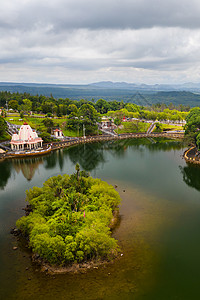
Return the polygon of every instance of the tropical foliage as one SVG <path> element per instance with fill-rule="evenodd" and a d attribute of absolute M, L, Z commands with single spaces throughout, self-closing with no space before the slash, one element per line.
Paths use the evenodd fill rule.
<path fill-rule="evenodd" d="M 5 138 L 6 137 L 8 136 L 6 134 L 7 126 L 6 122 L 3 117 L 0 116 L 0 140 Z"/>
<path fill-rule="evenodd" d="M 27 216 L 23 217 L 17 221 L 17 226 L 25 236 L 29 237 L 30 245 L 33 252 L 38 254 L 42 258 L 52 264 L 64 265 L 76 261 L 80 262 L 84 260 L 97 259 L 111 259 L 117 254 L 118 250 L 117 241 L 111 237 L 111 232 L 109 226 L 114 212 L 117 208 L 120 202 L 120 197 L 113 187 L 99 179 L 90 178 L 85 171 L 81 171 L 77 163 L 75 173 L 70 176 L 68 175 L 52 177 L 45 182 L 41 188 L 35 187 L 27 191 L 27 199 L 33 211 Z"/>
<path fill-rule="evenodd" d="M 192 143 L 196 143 L 199 149 L 200 147 L 200 108 L 198 107 L 194 107 L 196 108 L 191 109 L 187 117 L 186 116 L 185 134 L 188 141 Z"/>

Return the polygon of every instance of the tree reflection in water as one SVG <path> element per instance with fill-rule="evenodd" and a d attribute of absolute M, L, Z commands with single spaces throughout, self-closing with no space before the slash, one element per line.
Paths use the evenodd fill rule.
<path fill-rule="evenodd" d="M 97 168 L 100 163 L 105 163 L 104 147 L 104 143 L 95 143 L 91 144 L 87 143 L 89 144 L 80 144 L 80 145 L 69 148 L 65 153 L 65 155 L 69 156 L 70 160 L 75 164 L 78 162 L 83 170 L 88 171 L 90 172 L 96 168 Z"/>
<path fill-rule="evenodd" d="M 183 148 L 183 144 L 181 141 L 162 139 L 150 139 L 144 138 L 142 139 L 132 139 L 116 140 L 104 142 L 98 142 L 90 144 L 82 144 L 67 149 L 64 155 L 69 157 L 71 161 L 75 164 L 78 162 L 80 164 L 81 168 L 87 171 L 91 171 L 95 169 L 101 163 L 105 163 L 106 161 L 105 152 L 110 153 L 116 157 L 121 157 L 125 156 L 128 148 L 132 148 L 138 151 L 143 152 L 145 146 L 149 151 L 153 152 L 160 151 L 179 150 Z"/>
<path fill-rule="evenodd" d="M 11 175 L 12 164 L 11 161 L 3 161 L 0 165 L 0 189 L 4 189 L 4 188 L 7 184 L 7 182 Z"/>
<path fill-rule="evenodd" d="M 175 150 L 179 150 L 183 148 L 183 143 L 175 140 L 159 139 L 153 139 L 143 138 L 141 139 L 131 139 L 117 140 L 102 142 L 88 143 L 70 147 L 65 149 L 61 149 L 53 152 L 51 154 L 40 157 L 21 159 L 16 159 L 5 161 L 0 163 L 0 189 L 3 189 L 6 185 L 8 180 L 11 175 L 12 165 L 17 173 L 21 171 L 25 178 L 30 181 L 34 176 L 36 170 L 40 164 L 43 164 L 45 169 L 54 169 L 58 165 L 61 172 L 63 170 L 65 158 L 69 158 L 73 164 L 79 163 L 82 169 L 90 172 L 96 169 L 101 164 L 106 163 L 107 154 L 109 153 L 113 156 L 120 158 L 126 155 L 128 148 L 131 148 L 143 153 L 146 147 L 151 152 Z M 200 174 L 196 177 L 191 171 L 184 168 L 182 171 L 184 175 L 184 179 L 187 184 L 192 184 L 189 182 L 197 181 L 194 186 L 198 186 L 197 190 L 200 190 L 200 185 L 197 179 Z M 199 169 L 195 172 L 200 172 Z M 194 180 L 191 179 L 193 175 Z"/>
<path fill-rule="evenodd" d="M 184 167 L 182 167 L 180 166 L 181 173 L 183 174 L 183 181 L 189 186 L 194 188 L 199 191 L 200 191 L 200 165 L 193 165 L 189 163 L 186 163 L 188 164 Z"/>

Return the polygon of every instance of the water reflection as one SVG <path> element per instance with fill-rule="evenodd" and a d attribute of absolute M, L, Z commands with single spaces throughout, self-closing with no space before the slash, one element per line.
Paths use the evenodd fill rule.
<path fill-rule="evenodd" d="M 133 139 L 123 140 L 119 141 L 121 145 L 132 148 L 142 150 L 144 146 L 152 152 L 164 151 L 175 150 L 180 150 L 183 148 L 183 144 L 182 141 L 172 140 L 167 139 L 163 138 L 144 138 L 140 139 Z"/>
<path fill-rule="evenodd" d="M 90 172 L 98 167 L 99 164 L 104 163 L 106 162 L 104 150 L 105 145 L 102 143 L 95 143 L 93 144 L 82 144 L 76 147 L 70 147 L 66 153 L 65 151 L 65 155 L 69 157 L 69 158 L 74 164 L 78 162 L 83 170 L 89 171 Z"/>
<path fill-rule="evenodd" d="M 129 140 L 111 141 L 103 143 L 86 144 L 58 150 L 47 156 L 22 160 L 11 160 L 0 163 L 0 188 L 6 187 L 4 191 L 0 191 L 0 227 L 1 231 L 0 238 L 1 283 L 0 294 L 0 299 L 27 299 L 32 300 L 39 299 L 52 300 L 56 298 L 63 299 L 108 299 L 112 300 L 125 299 L 198 299 L 199 292 L 200 262 L 199 256 L 200 248 L 199 228 L 200 212 L 199 191 L 200 187 L 198 181 L 200 173 L 200 167 L 188 165 L 180 157 L 183 145 L 179 142 L 160 139 L 131 139 Z M 120 208 L 121 224 L 114 231 L 114 236 L 118 241 L 123 254 L 119 259 L 106 266 L 91 270 L 84 274 L 68 274 L 54 277 L 38 272 L 38 267 L 31 264 L 30 255 L 26 250 L 20 250 L 21 246 L 15 238 L 9 234 L 10 229 L 24 213 L 21 208 L 25 206 L 25 190 L 42 184 L 47 178 L 64 172 L 69 173 L 74 172 L 74 165 L 77 161 L 81 164 L 81 169 L 96 172 L 97 177 L 107 181 L 111 184 L 116 185 L 123 199 Z M 17 246 L 18 250 L 13 252 L 13 246 Z M 178 165 L 182 166 L 181 172 Z M 28 180 L 21 178 L 25 176 Z"/>
<path fill-rule="evenodd" d="M 188 163 L 187 164 L 185 167 L 182 167 L 180 166 L 181 173 L 183 174 L 183 181 L 189 186 L 196 189 L 196 190 L 200 191 L 200 166 L 198 165 L 192 165 Z"/>
<path fill-rule="evenodd" d="M 52 155 L 45 156 L 45 169 L 52 169 L 56 166 L 57 160 L 57 151 L 56 153 L 55 151 L 50 154 Z"/>
<path fill-rule="evenodd" d="M 0 165 L 0 189 L 4 189 L 4 187 L 5 187 L 7 183 L 9 178 L 10 178 L 11 174 L 12 165 L 11 161 L 3 161 Z"/>
<path fill-rule="evenodd" d="M 64 155 L 69 157 L 74 164 L 78 162 L 82 168 L 87 171 L 91 171 L 98 167 L 100 163 L 106 163 L 105 152 L 109 153 L 116 157 L 120 158 L 125 156 L 128 148 L 136 149 L 141 152 L 144 150 L 144 146 L 152 152 L 159 151 L 168 151 L 173 149 L 175 150 L 179 150 L 183 148 L 183 143 L 174 140 L 158 139 L 149 139 L 145 138 L 143 139 L 131 139 L 117 140 L 105 142 L 100 142 L 92 144 L 82 144 L 78 146 L 69 148 L 64 154 Z"/>
<path fill-rule="evenodd" d="M 23 175 L 29 182 L 33 179 L 35 172 L 42 163 L 45 169 L 54 169 L 58 165 L 60 172 L 64 169 L 65 160 L 69 159 L 73 164 L 79 163 L 82 169 L 90 172 L 98 168 L 100 164 L 106 163 L 106 158 L 108 153 L 117 158 L 125 157 L 129 148 L 137 151 L 143 153 L 146 147 L 150 152 L 168 151 L 173 149 L 175 150 L 179 150 L 183 148 L 183 143 L 173 140 L 169 140 L 161 138 L 157 139 L 144 138 L 142 139 L 136 139 L 118 140 L 103 142 L 98 142 L 90 144 L 83 144 L 65 149 L 61 149 L 53 152 L 49 155 L 41 157 L 30 158 L 22 159 L 14 159 L 11 161 L 5 161 L 0 164 L 0 188 L 2 189 L 6 186 L 7 182 L 11 175 L 11 170 L 13 166 L 18 175 L 21 171 Z M 196 175 L 194 175 L 194 179 L 196 182 Z M 193 176 L 191 174 L 190 178 Z"/>
<path fill-rule="evenodd" d="M 29 181 L 33 178 L 36 170 L 38 169 L 39 165 L 43 164 L 43 158 L 39 157 L 40 158 L 36 157 L 38 158 L 34 157 L 36 158 L 24 159 L 16 159 L 12 161 L 13 166 L 18 175 L 20 172 L 21 171 L 25 178 Z"/>

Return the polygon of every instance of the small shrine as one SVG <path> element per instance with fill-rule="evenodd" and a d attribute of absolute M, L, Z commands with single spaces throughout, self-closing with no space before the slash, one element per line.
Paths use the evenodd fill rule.
<path fill-rule="evenodd" d="M 112 121 L 108 118 L 104 116 L 103 116 L 100 123 L 102 129 L 107 129 L 112 127 Z"/>
<path fill-rule="evenodd" d="M 58 129 L 54 129 L 53 131 L 53 135 L 57 138 L 62 138 L 63 137 L 63 133 L 62 130 Z"/>
<path fill-rule="evenodd" d="M 42 138 L 38 137 L 38 136 L 35 130 L 34 130 L 26 123 L 25 123 L 20 127 L 19 134 L 15 133 L 12 136 L 11 142 L 10 142 L 12 151 L 13 150 L 26 150 L 37 149 L 41 147 L 42 147 L 42 142 L 43 142 Z"/>

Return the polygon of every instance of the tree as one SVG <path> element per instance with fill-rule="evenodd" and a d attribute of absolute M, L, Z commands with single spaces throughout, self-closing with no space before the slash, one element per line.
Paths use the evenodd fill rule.
<path fill-rule="evenodd" d="M 21 109 L 26 112 L 27 112 L 27 113 L 31 111 L 32 107 L 32 102 L 28 99 L 24 99 L 23 102 L 22 106 L 21 104 Z"/>
<path fill-rule="evenodd" d="M 42 112 L 46 114 L 48 113 L 52 113 L 52 114 L 56 112 L 57 108 L 57 107 L 53 101 L 54 100 L 50 101 L 52 100 L 46 100 L 46 98 L 44 97 L 42 97 L 42 103 L 41 108 Z"/>
<path fill-rule="evenodd" d="M 11 109 L 16 110 L 18 109 L 18 101 L 16 100 L 10 100 L 8 103 L 8 107 Z"/>
<path fill-rule="evenodd" d="M 155 124 L 156 126 L 156 130 L 154 131 L 158 132 L 162 132 L 162 124 L 157 122 Z"/>
<path fill-rule="evenodd" d="M 119 126 L 121 123 L 121 121 L 117 116 L 114 120 L 114 124 L 117 126 Z"/>
<path fill-rule="evenodd" d="M 101 121 L 100 120 L 100 115 L 92 105 L 88 104 L 83 104 L 80 108 L 78 112 L 78 114 L 84 125 L 86 129 L 86 133 L 88 134 L 92 134 L 96 133 L 97 129 L 98 129 L 97 122 Z"/>
<path fill-rule="evenodd" d="M 140 110 L 138 106 L 136 104 L 132 103 L 127 103 L 125 106 L 126 109 L 130 112 L 139 112 Z"/>
<path fill-rule="evenodd" d="M 20 118 L 23 119 L 24 118 L 24 114 L 22 110 L 20 113 Z"/>
<path fill-rule="evenodd" d="M 200 150 L 200 133 L 199 133 L 196 138 L 196 143 L 199 150 Z"/>
<path fill-rule="evenodd" d="M 60 105 L 57 105 L 57 107 L 56 111 L 57 117 L 61 117 L 62 113 L 61 115 Z"/>
<path fill-rule="evenodd" d="M 76 105 L 74 104 L 70 104 L 67 108 L 67 114 L 71 116 L 69 117 L 73 117 L 77 116 L 78 110 Z"/>
<path fill-rule="evenodd" d="M 187 117 L 186 116 L 185 134 L 185 135 L 189 142 L 191 142 L 196 143 L 196 139 L 198 134 L 199 134 L 200 128 L 200 108 L 198 107 L 194 107 L 196 108 L 191 109 Z"/>
<path fill-rule="evenodd" d="M 52 119 L 46 118 L 41 122 L 45 125 L 46 129 L 47 127 L 47 132 L 50 133 L 51 132 L 51 128 L 54 127 L 54 123 Z"/>
<path fill-rule="evenodd" d="M 0 116 L 0 136 L 4 136 L 6 134 L 7 126 L 6 122 L 3 117 Z"/>
<path fill-rule="evenodd" d="M 77 180 L 79 183 L 79 181 L 80 167 L 78 163 L 77 163 L 75 167 L 75 168 L 77 172 Z"/>
<path fill-rule="evenodd" d="M 109 102 L 107 102 L 107 101 L 103 99 L 99 99 L 96 103 L 95 106 L 96 110 L 100 113 L 103 114 L 107 113 L 107 112 L 110 108 Z"/>
<path fill-rule="evenodd" d="M 84 120 L 85 119 L 89 120 L 90 122 L 94 124 L 100 120 L 100 116 L 96 110 L 92 105 L 88 104 L 84 104 L 80 107 L 79 112 L 79 116 L 82 116 Z"/>
<path fill-rule="evenodd" d="M 185 125 L 186 134 L 190 132 L 195 132 L 199 130 L 200 130 L 200 108 L 198 107 L 194 107 L 196 108 L 191 109 L 187 117 L 186 118 L 186 127 Z"/>
<path fill-rule="evenodd" d="M 117 127 L 117 131 L 118 130 L 118 126 L 121 124 L 121 120 L 117 117 L 114 119 L 114 123 Z"/>

